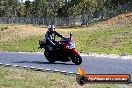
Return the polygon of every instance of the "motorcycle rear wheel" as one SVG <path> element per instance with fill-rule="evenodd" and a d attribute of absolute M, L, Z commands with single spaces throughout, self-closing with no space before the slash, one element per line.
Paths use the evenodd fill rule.
<path fill-rule="evenodd" d="M 53 57 L 51 57 L 53 56 L 49 54 L 48 51 L 44 51 L 44 54 L 47 60 L 51 63 L 55 63 L 55 61 Z"/>

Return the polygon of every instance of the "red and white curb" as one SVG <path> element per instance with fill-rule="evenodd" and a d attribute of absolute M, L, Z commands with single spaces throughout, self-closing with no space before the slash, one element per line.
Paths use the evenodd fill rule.
<path fill-rule="evenodd" d="M 48 72 L 59 73 L 61 73 L 66 75 L 70 74 L 73 75 L 77 75 L 79 73 L 70 72 L 57 70 L 46 69 L 33 67 L 23 66 L 16 65 L 6 64 L 0 63 L 0 66 L 11 67 L 22 68 L 26 69 L 30 69 L 34 71 Z"/>

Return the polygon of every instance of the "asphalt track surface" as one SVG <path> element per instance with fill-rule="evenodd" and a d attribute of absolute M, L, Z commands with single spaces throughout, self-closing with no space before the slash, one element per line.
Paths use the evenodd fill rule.
<path fill-rule="evenodd" d="M 0 52 L 0 63 L 5 64 L 15 65 L 24 66 L 39 68 L 46 69 L 56 70 L 69 72 L 78 73 L 78 67 L 80 66 L 76 65 L 75 65 L 71 62 L 60 62 L 58 61 L 53 64 L 50 64 L 45 58 L 43 54 L 39 53 L 25 53 L 9 52 Z M 87 56 L 82 56 L 83 61 L 82 66 L 85 70 L 87 74 L 130 74 L 132 77 L 132 59 L 128 59 L 114 58 L 103 57 Z"/>

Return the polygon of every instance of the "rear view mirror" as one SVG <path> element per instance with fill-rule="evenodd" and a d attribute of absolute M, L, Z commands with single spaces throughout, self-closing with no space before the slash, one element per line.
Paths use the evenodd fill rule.
<path fill-rule="evenodd" d="M 72 33 L 70 33 L 70 41 L 72 37 Z"/>

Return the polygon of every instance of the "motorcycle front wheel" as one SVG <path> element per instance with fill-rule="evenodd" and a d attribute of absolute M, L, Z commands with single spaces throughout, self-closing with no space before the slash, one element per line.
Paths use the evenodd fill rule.
<path fill-rule="evenodd" d="M 47 60 L 51 63 L 55 63 L 55 61 L 53 57 L 48 51 L 44 51 L 44 54 Z"/>
<path fill-rule="evenodd" d="M 74 65 L 80 65 L 82 63 L 82 59 L 81 56 L 75 56 L 71 58 L 73 59 L 72 62 L 76 64 Z"/>

